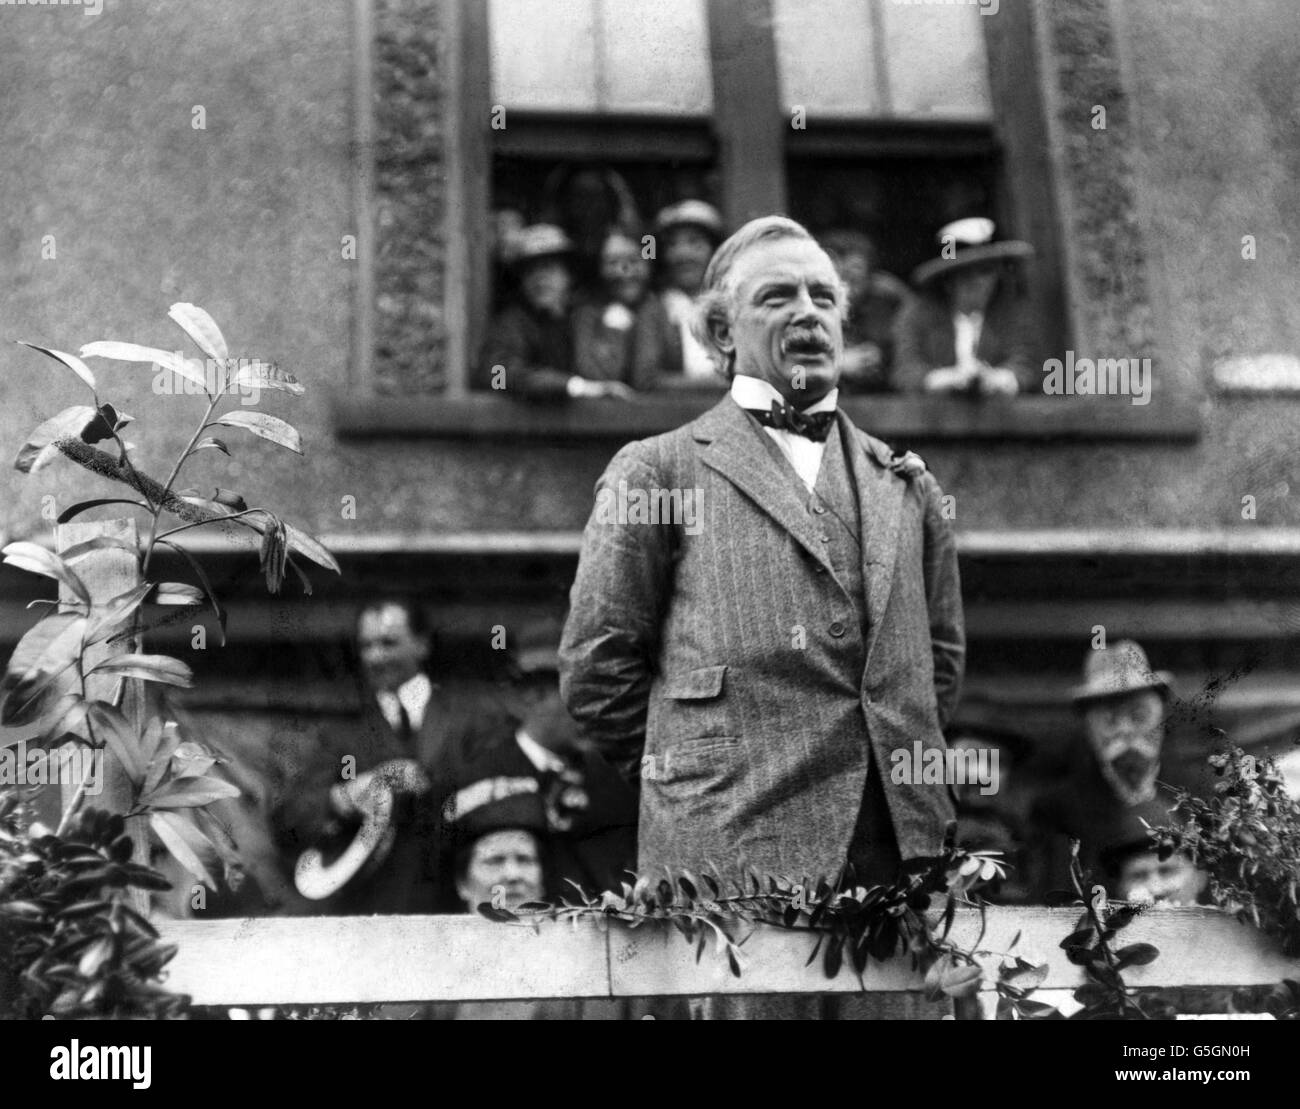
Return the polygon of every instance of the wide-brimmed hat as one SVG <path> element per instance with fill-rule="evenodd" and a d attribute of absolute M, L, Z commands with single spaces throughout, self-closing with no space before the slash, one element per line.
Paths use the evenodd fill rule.
<path fill-rule="evenodd" d="M 973 266 L 1026 258 L 1033 255 L 1035 249 L 1027 242 L 1016 240 L 999 240 L 995 238 L 996 224 L 987 218 L 972 217 L 955 221 L 940 228 L 936 236 L 940 246 L 940 256 L 924 262 L 913 271 L 912 280 L 916 286 L 925 286 L 950 273 Z"/>
<path fill-rule="evenodd" d="M 1167 696 L 1171 693 L 1172 675 L 1166 671 L 1153 671 L 1141 646 L 1132 640 L 1121 640 L 1111 646 L 1090 651 L 1084 661 L 1084 682 L 1071 690 L 1071 699 L 1077 705 L 1088 701 L 1151 689 L 1156 690 Z"/>
<path fill-rule="evenodd" d="M 682 226 L 693 226 L 704 230 L 716 243 L 720 243 L 725 236 L 722 218 L 716 208 L 706 202 L 696 199 L 688 199 L 666 207 L 659 212 L 654 221 L 654 230 L 656 234 L 663 234 L 673 227 Z"/>
<path fill-rule="evenodd" d="M 567 256 L 573 253 L 574 244 L 562 228 L 549 224 L 535 224 L 524 228 L 511 236 L 503 246 L 503 257 L 510 266 L 518 267 L 542 258 Z"/>

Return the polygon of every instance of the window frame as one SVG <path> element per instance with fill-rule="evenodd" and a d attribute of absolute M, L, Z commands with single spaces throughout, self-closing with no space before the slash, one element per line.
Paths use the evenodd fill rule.
<path fill-rule="evenodd" d="M 776 53 L 769 0 L 707 0 L 715 108 L 712 117 L 602 116 L 511 109 L 508 130 L 493 133 L 484 105 L 491 104 L 487 7 L 481 0 L 449 0 L 444 6 L 446 315 L 445 390 L 425 397 L 386 398 L 375 390 L 374 265 L 373 0 L 356 0 L 355 100 L 358 165 L 354 199 L 360 234 L 354 330 L 354 373 L 333 405 L 336 429 L 343 436 L 419 435 L 457 437 L 506 432 L 527 438 L 566 439 L 633 437 L 692 419 L 717 399 L 685 393 L 648 397 L 629 408 L 589 400 L 531 412 L 510 398 L 477 396 L 469 391 L 471 361 L 485 334 L 491 297 L 488 246 L 492 157 L 497 153 L 587 156 L 714 150 L 721 184 L 720 203 L 729 223 L 786 208 L 786 159 L 995 152 L 999 157 L 999 222 L 1035 244 L 1039 261 L 1029 300 L 1043 350 L 1062 350 L 1078 344 L 1077 298 L 1071 291 L 1059 166 L 1051 159 L 1053 97 L 1047 55 L 1050 16 L 1034 4 L 1005 4 L 998 18 L 983 20 L 994 122 L 813 119 L 804 130 L 783 126 Z M 1200 432 L 1196 401 L 1174 377 L 1155 417 L 1144 407 L 1126 405 L 1122 419 L 1105 397 L 1085 400 L 1022 396 L 999 408 L 966 400 L 895 395 L 847 399 L 846 411 L 862 410 L 878 434 L 939 438 L 1089 438 L 1191 440 Z"/>

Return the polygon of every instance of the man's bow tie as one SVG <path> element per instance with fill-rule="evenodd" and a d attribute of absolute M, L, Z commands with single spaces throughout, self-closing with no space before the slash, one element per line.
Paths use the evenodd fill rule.
<path fill-rule="evenodd" d="M 770 410 L 756 409 L 746 409 L 764 426 L 787 431 L 806 437 L 815 442 L 824 442 L 834 424 L 835 410 L 813 413 L 804 413 L 790 405 L 774 399 Z"/>

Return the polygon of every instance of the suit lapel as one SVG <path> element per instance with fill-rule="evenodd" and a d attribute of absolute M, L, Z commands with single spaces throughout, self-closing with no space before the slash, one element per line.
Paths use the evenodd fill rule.
<path fill-rule="evenodd" d="M 710 443 L 701 453 L 702 461 L 730 481 L 776 522 L 793 536 L 807 552 L 828 570 L 832 571 L 828 556 L 810 517 L 806 504 L 801 501 L 790 478 L 771 456 L 758 436 L 763 434 L 729 395 L 700 420 L 695 435 L 697 440 Z"/>
<path fill-rule="evenodd" d="M 866 584 L 869 625 L 867 647 L 869 653 L 878 635 L 893 581 L 904 481 L 900 481 L 888 467 L 889 459 L 884 445 L 873 446 L 840 409 L 837 416 L 841 440 L 857 491 L 861 528 L 863 535 L 863 577 Z"/>

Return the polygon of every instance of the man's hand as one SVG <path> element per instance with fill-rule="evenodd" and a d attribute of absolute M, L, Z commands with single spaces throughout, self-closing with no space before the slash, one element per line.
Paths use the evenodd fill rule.
<path fill-rule="evenodd" d="M 426 793 L 432 785 L 419 764 L 412 759 L 392 759 L 351 780 L 336 784 L 331 790 L 331 801 L 336 811 L 345 816 L 361 816 L 369 812 L 379 791 L 414 794 Z"/>

